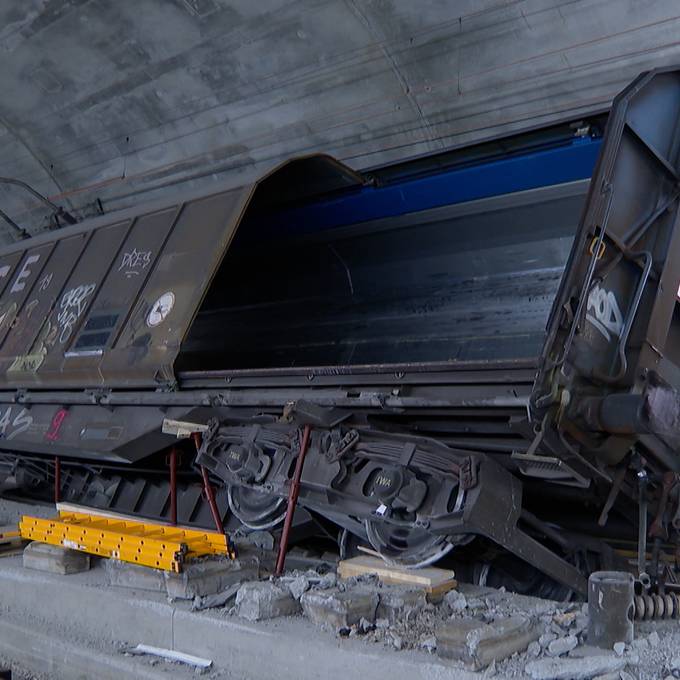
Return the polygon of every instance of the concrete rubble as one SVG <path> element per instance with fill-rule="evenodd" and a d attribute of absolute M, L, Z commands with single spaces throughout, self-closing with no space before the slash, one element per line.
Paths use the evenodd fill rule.
<path fill-rule="evenodd" d="M 23 552 L 23 567 L 63 575 L 82 572 L 90 569 L 90 558 L 88 554 L 67 548 L 42 543 L 34 541 L 28 544 Z"/>
<path fill-rule="evenodd" d="M 529 662 L 526 667 L 526 672 L 532 680 L 590 680 L 602 675 L 623 670 L 627 662 L 622 658 L 601 655 L 581 658 L 548 658 Z"/>
<path fill-rule="evenodd" d="M 239 589 L 236 596 L 236 613 L 241 617 L 251 621 L 256 621 L 297 614 L 300 608 L 298 601 L 294 599 L 289 590 L 270 581 L 252 582 L 243 584 Z"/>
<path fill-rule="evenodd" d="M 474 619 L 448 621 L 439 625 L 436 633 L 437 653 L 441 656 L 461 661 L 467 666 L 475 670 L 485 667 L 494 662 L 502 660 L 518 652 L 523 651 L 539 637 L 539 629 L 536 623 L 525 617 L 515 616 L 496 620 L 492 625 Z"/>
<path fill-rule="evenodd" d="M 105 585 L 141 601 L 147 597 L 180 609 L 175 612 L 172 637 L 176 635 L 180 611 L 212 616 L 225 622 L 233 619 L 236 625 L 288 627 L 288 623 L 307 626 L 305 634 L 341 645 L 357 644 L 368 649 L 379 649 L 398 658 L 420 659 L 418 663 L 430 663 L 446 676 L 450 669 L 456 677 L 541 680 L 680 680 L 680 632 L 675 621 L 635 623 L 635 639 L 629 644 L 620 641 L 607 650 L 590 647 L 587 640 L 588 612 L 586 604 L 545 600 L 514 594 L 499 589 L 463 584 L 434 602 L 428 600 L 425 592 L 414 587 L 386 585 L 369 575 L 340 581 L 331 567 L 332 556 L 321 558 L 305 553 L 293 564 L 304 564 L 302 569 L 290 569 L 281 577 L 271 576 L 273 558 L 266 553 L 272 543 L 265 531 L 254 542 L 243 544 L 238 560 L 207 559 L 194 561 L 183 574 L 169 574 L 113 560 L 93 561 L 105 578 Z M 82 553 L 33 543 L 27 547 L 23 559 L 26 566 L 43 568 L 68 580 L 77 576 L 62 576 L 90 559 Z M 200 650 L 201 635 L 197 632 L 192 645 L 184 638 L 189 653 Z M 210 657 L 212 648 L 203 648 L 203 656 Z M 169 645 L 166 639 L 157 639 L 158 646 Z M 197 618 L 186 631 L 195 630 Z"/>
<path fill-rule="evenodd" d="M 197 603 L 211 596 L 217 596 L 236 584 L 258 579 L 260 572 L 260 559 L 255 555 L 246 553 L 239 556 L 237 560 L 219 559 L 200 559 L 191 563 L 179 574 L 152 569 L 112 559 L 104 560 L 104 567 L 109 585 L 134 590 L 166 593 L 170 599 L 191 600 Z"/>
<path fill-rule="evenodd" d="M 377 643 L 397 651 L 413 650 L 431 655 L 452 666 L 484 673 L 484 677 L 543 679 L 576 678 L 586 680 L 637 680 L 640 676 L 639 650 L 653 651 L 659 643 L 659 636 L 655 632 L 636 639 L 632 645 L 624 645 L 622 649 L 601 650 L 588 647 L 586 637 L 588 620 L 586 604 L 557 602 L 513 594 L 500 590 L 461 584 L 458 590 L 449 592 L 437 603 L 428 602 L 424 591 L 408 587 L 384 585 L 370 576 L 338 581 L 332 572 L 324 574 L 309 569 L 305 571 L 294 571 L 260 585 L 246 584 L 240 588 L 237 605 L 229 611 L 243 617 L 242 609 L 253 604 L 246 601 L 262 592 L 275 593 L 286 602 L 299 601 L 299 610 L 306 619 L 341 638 L 356 638 L 368 643 Z M 676 673 L 667 662 L 665 670 Z M 680 678 L 680 655 L 676 661 Z"/>
<path fill-rule="evenodd" d="M 259 575 L 259 561 L 256 556 L 240 555 L 236 560 L 220 559 L 210 559 L 198 560 L 190 564 L 179 574 L 166 572 L 165 578 L 167 594 L 170 598 L 193 600 L 197 597 L 202 597 L 220 592 L 237 582 L 257 579 Z"/>
<path fill-rule="evenodd" d="M 307 618 L 321 626 L 337 629 L 347 629 L 363 620 L 374 622 L 379 600 L 378 594 L 367 588 L 363 589 L 341 590 L 338 586 L 325 590 L 306 591 L 300 599 L 300 603 Z"/>
<path fill-rule="evenodd" d="M 423 610 L 427 603 L 426 595 L 424 591 L 415 589 L 408 589 L 397 587 L 384 586 L 380 592 L 380 597 L 376 614 L 377 618 L 388 620 L 390 624 L 396 624 L 407 612 L 410 616 Z"/>

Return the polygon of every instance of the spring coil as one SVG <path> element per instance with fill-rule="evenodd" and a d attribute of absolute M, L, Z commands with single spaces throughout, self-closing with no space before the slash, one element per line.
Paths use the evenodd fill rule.
<path fill-rule="evenodd" d="M 636 595 L 633 602 L 634 608 L 634 619 L 638 621 L 657 619 L 675 619 L 680 618 L 680 596 L 673 592 L 664 595 L 652 594 Z"/>

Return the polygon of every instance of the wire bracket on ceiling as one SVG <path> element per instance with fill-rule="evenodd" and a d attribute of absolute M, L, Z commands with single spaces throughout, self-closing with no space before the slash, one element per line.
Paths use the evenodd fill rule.
<path fill-rule="evenodd" d="M 20 187 L 29 193 L 50 209 L 52 214 L 51 217 L 54 228 L 61 228 L 62 223 L 70 225 L 76 224 L 78 220 L 70 213 L 62 207 L 54 203 L 31 187 L 28 183 L 13 178 L 5 177 L 0 177 L 0 184 L 6 184 Z M 0 210 L 0 218 L 10 225 L 15 232 L 23 239 L 30 237 L 30 233 L 11 219 L 4 211 Z"/>
<path fill-rule="evenodd" d="M 5 212 L 0 209 L 0 218 L 8 224 L 17 234 L 20 238 L 25 239 L 30 237 L 30 234 L 25 229 L 21 227 L 8 216 Z"/>

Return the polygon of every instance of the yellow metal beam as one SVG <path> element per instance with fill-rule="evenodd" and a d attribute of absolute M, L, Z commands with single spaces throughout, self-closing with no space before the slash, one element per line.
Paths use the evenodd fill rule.
<path fill-rule="evenodd" d="M 106 517 L 84 513 L 59 511 L 57 518 L 45 519 L 23 515 L 19 523 L 19 531 L 22 538 L 67 547 L 92 554 L 179 573 L 187 559 L 208 555 L 224 555 L 233 559 L 236 555 L 233 546 L 225 534 L 150 523 L 139 521 Z"/>

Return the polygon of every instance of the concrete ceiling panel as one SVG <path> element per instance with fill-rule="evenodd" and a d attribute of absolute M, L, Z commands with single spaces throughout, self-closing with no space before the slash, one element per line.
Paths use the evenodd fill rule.
<path fill-rule="evenodd" d="M 359 169 L 465 144 L 538 124 L 546 124 L 606 108 L 614 94 L 643 69 L 680 62 L 680 7 L 673 0 L 257 0 L 8 0 L 0 5 L 0 174 L 23 179 L 82 217 L 98 210 L 98 199 L 106 211 L 177 193 L 177 189 L 246 182 L 290 155 L 315 151 L 330 152 Z M 0 187 L 0 207 L 33 233 L 49 227 L 45 209 L 14 188 Z M 14 240 L 12 231 L 0 224 L 0 243 Z"/>

